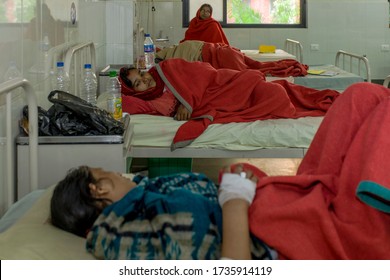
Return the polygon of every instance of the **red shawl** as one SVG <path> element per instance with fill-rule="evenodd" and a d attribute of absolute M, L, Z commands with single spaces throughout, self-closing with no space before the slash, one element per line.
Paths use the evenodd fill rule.
<path fill-rule="evenodd" d="M 390 90 L 381 86 L 368 83 L 360 83 L 351 86 L 340 96 L 328 112 L 299 168 L 296 176 L 285 176 L 265 177 L 260 179 L 256 195 L 249 214 L 251 232 L 266 243 L 276 249 L 282 259 L 390 259 L 390 134 Z"/>
<path fill-rule="evenodd" d="M 307 75 L 308 66 L 292 59 L 286 59 L 277 61 L 263 62 L 257 61 L 250 58 L 240 51 L 240 50 L 221 43 L 204 43 L 202 50 L 202 60 L 211 64 L 215 68 L 226 68 L 238 70 L 253 69 L 259 70 L 266 75 L 269 75 L 277 77 L 299 76 L 303 76 Z"/>
<path fill-rule="evenodd" d="M 187 40 L 196 40 L 214 43 L 224 43 L 229 45 L 229 43 L 222 28 L 222 27 L 218 21 L 212 18 L 212 13 L 208 19 L 200 19 L 200 9 L 197 10 L 196 16 L 191 20 L 188 28 L 185 33 L 185 38 L 179 42 L 183 42 Z"/>
<path fill-rule="evenodd" d="M 191 113 L 191 119 L 181 126 L 178 130 L 173 141 L 172 149 L 188 145 L 206 129 L 210 123 L 247 122 L 275 118 L 297 118 L 305 116 L 323 116 L 339 93 L 332 90 L 325 90 L 321 91 L 291 84 L 284 80 L 272 82 L 265 82 L 262 73 L 256 70 L 247 70 L 239 71 L 228 69 L 215 69 L 209 63 L 197 62 L 188 62 L 182 59 L 170 59 L 159 63 L 156 67 L 159 74 L 167 86 L 175 96 Z"/>

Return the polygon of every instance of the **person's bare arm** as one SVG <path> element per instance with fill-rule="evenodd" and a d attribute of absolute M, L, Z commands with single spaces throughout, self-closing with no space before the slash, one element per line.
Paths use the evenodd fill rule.
<path fill-rule="evenodd" d="M 190 112 L 181 104 L 180 104 L 178 108 L 175 116 L 174 119 L 180 121 L 189 120 L 191 116 Z"/>
<path fill-rule="evenodd" d="M 230 168 L 225 168 L 223 172 L 222 179 L 220 185 L 218 200 L 222 208 L 223 223 L 222 228 L 223 232 L 221 257 L 231 259 L 241 259 L 239 260 L 251 259 L 251 244 L 249 224 L 248 211 L 249 207 L 253 200 L 255 194 L 256 186 L 258 179 L 251 170 L 245 170 L 242 165 L 237 165 L 232 173 Z"/>
<path fill-rule="evenodd" d="M 248 217 L 248 213 L 249 203 L 242 199 L 233 199 L 228 201 L 224 204 L 222 208 L 223 218 L 223 227 L 222 258 L 226 258 L 240 260 L 244 260 L 251 259 L 250 242 L 249 226 Z"/>

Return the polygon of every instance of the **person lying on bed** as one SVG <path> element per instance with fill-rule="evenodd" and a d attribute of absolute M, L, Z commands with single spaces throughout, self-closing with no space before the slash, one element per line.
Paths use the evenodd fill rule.
<path fill-rule="evenodd" d="M 188 120 L 179 127 L 172 144 L 172 149 L 186 146 L 202 133 L 211 123 L 249 122 L 258 120 L 282 118 L 296 118 L 308 116 L 323 116 L 339 94 L 336 90 L 317 90 L 290 83 L 285 80 L 266 82 L 262 73 L 258 71 L 249 69 L 241 71 L 226 69 L 215 69 L 209 63 L 201 62 L 189 62 L 182 59 L 169 59 L 161 62 L 147 72 L 142 72 L 133 68 L 121 68 L 119 77 L 122 87 L 122 110 L 131 114 L 151 114 L 175 117 L 176 120 Z"/>
<path fill-rule="evenodd" d="M 156 61 L 160 61 L 173 58 L 181 58 L 190 61 L 201 61 L 210 63 L 215 69 L 224 68 L 238 70 L 252 69 L 259 70 L 264 74 L 268 76 L 279 77 L 294 77 L 307 75 L 308 66 L 300 63 L 296 60 L 292 59 L 286 59 L 275 61 L 262 62 L 254 60 L 247 56 L 238 49 L 222 43 L 211 43 L 192 40 L 194 41 L 188 41 L 162 49 L 156 53 Z"/>
<path fill-rule="evenodd" d="M 257 258 L 268 259 L 272 257 L 271 250 L 256 239 L 253 246 L 249 235 L 247 209 L 243 220 L 240 214 L 238 218 L 234 213 L 240 213 L 252 200 L 255 193 L 255 180 L 249 170 L 245 179 L 237 174 L 246 170 L 238 164 L 228 180 L 234 182 L 234 186 L 228 184 L 226 174 L 218 192 L 216 185 L 204 175 L 196 173 L 186 173 L 163 176 L 151 179 L 146 177 L 136 176 L 131 180 L 117 173 L 84 166 L 70 170 L 65 178 L 55 187 L 51 201 L 51 223 L 55 226 L 82 237 L 86 237 L 86 249 L 96 257 L 102 259 L 214 259 L 235 257 L 241 259 Z M 244 234 L 233 242 L 228 232 L 233 225 L 240 228 Z M 237 244 L 245 244 L 239 253 L 232 255 Z M 224 243 L 224 235 L 228 244 Z"/>
<path fill-rule="evenodd" d="M 265 82 L 263 75 L 257 71 L 251 70 L 238 71 L 230 69 L 215 69 L 210 64 L 202 62 L 188 62 L 182 59 L 169 59 L 160 63 L 146 72 L 130 67 L 125 67 L 120 70 L 119 79 L 122 85 L 123 111 L 132 114 L 148 114 L 174 117 L 178 120 L 188 120 L 197 108 L 192 107 L 186 99 L 194 98 L 195 91 L 200 94 L 212 92 L 212 96 L 221 101 L 225 111 L 229 108 L 222 102 L 234 103 L 247 108 L 256 114 L 252 116 L 241 116 L 248 121 L 263 118 L 292 118 L 310 115 L 314 116 L 323 115 L 339 93 L 333 90 L 316 90 L 293 84 L 283 80 L 271 82 Z M 245 109 L 239 107 L 234 108 L 236 119 L 240 119 L 239 114 L 245 115 Z M 235 99 L 243 99 L 249 102 L 235 102 Z M 214 106 L 213 100 L 207 100 L 210 106 Z M 202 103 L 199 107 L 204 107 Z"/>
<path fill-rule="evenodd" d="M 209 4 L 202 4 L 198 10 L 195 17 L 191 20 L 188 28 L 185 33 L 185 38 L 179 42 L 183 42 L 187 40 L 198 40 L 207 42 L 218 43 L 223 43 L 229 45 L 229 43 L 220 23 L 212 17 L 213 7 Z"/>

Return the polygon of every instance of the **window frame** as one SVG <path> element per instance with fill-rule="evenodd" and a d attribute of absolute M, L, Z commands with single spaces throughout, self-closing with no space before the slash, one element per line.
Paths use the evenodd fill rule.
<path fill-rule="evenodd" d="M 253 24 L 241 24 L 227 23 L 227 0 L 223 0 L 223 19 L 220 23 L 223 28 L 307 28 L 307 0 L 300 0 L 301 4 L 300 9 L 301 18 L 301 22 L 297 24 L 271 24 L 267 23 Z M 182 6 L 182 26 L 186 29 L 189 25 L 190 21 L 194 16 L 190 16 L 189 7 L 190 9 L 189 0 L 182 0 L 183 5 Z"/>

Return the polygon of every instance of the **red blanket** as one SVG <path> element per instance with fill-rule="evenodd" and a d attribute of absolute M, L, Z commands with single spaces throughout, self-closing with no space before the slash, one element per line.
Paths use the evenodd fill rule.
<path fill-rule="evenodd" d="M 287 59 L 276 61 L 262 62 L 251 59 L 239 50 L 224 44 L 216 43 L 205 43 L 202 49 L 202 58 L 204 62 L 208 62 L 215 68 L 226 68 L 238 70 L 252 69 L 256 69 L 267 75 L 278 77 L 299 76 L 303 76 L 307 75 L 308 66 L 292 59 Z"/>
<path fill-rule="evenodd" d="M 284 80 L 272 82 L 265 82 L 262 73 L 256 70 L 249 70 L 239 71 L 228 69 L 215 69 L 210 64 L 201 62 L 188 62 L 182 59 L 170 59 L 162 62 L 156 66 L 158 73 L 175 96 L 191 113 L 191 119 L 179 128 L 172 143 L 172 149 L 188 145 L 206 129 L 209 124 L 214 123 L 245 122 L 275 118 L 297 118 L 307 116 L 323 116 L 339 94 L 338 92 L 331 90 L 317 90 L 291 84 Z"/>
<path fill-rule="evenodd" d="M 390 148 L 390 97 L 390 91 L 382 86 L 366 83 L 359 83 L 348 88 L 329 110 L 300 166 L 296 176 L 285 176 L 265 177 L 260 180 L 256 195 L 250 210 L 250 228 L 252 233 L 279 252 L 279 256 L 284 259 L 390 259 Z M 355 195 L 357 191 L 361 198 L 367 198 L 364 202 Z"/>

